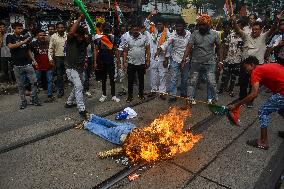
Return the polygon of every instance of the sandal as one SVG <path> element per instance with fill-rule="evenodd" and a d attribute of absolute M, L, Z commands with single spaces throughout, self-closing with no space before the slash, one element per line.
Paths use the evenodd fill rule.
<path fill-rule="evenodd" d="M 265 146 L 261 144 L 258 144 L 258 139 L 252 139 L 254 140 L 249 140 L 245 143 L 248 145 L 253 147 L 258 148 L 265 150 L 268 150 L 269 148 L 269 146 Z"/>

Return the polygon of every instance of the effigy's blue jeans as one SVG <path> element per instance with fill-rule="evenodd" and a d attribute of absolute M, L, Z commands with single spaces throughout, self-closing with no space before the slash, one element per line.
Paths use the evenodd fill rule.
<path fill-rule="evenodd" d="M 278 112 L 284 119 L 284 96 L 278 93 L 274 94 L 266 101 L 264 105 L 261 106 L 258 112 L 259 119 L 260 123 L 260 127 L 263 128 L 267 128 L 270 120 L 270 114 L 274 112 Z"/>
<path fill-rule="evenodd" d="M 121 135 L 125 134 L 126 135 L 130 133 L 136 126 L 130 123 L 124 122 L 125 123 L 120 123 L 108 120 L 109 119 L 102 118 L 93 114 L 92 114 L 90 119 L 89 120 L 89 121 L 84 124 L 84 128 L 95 134 L 108 141 L 115 144 L 121 145 L 122 143 L 121 139 Z"/>

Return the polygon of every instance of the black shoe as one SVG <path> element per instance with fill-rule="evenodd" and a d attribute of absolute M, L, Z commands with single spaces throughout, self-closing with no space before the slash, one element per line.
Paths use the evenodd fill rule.
<path fill-rule="evenodd" d="M 42 106 L 42 105 L 38 99 L 35 99 L 31 101 L 33 105 L 38 106 Z"/>
<path fill-rule="evenodd" d="M 174 97 L 174 99 L 172 96 L 170 99 L 169 97 L 168 103 L 172 103 L 178 100 Z"/>
<path fill-rule="evenodd" d="M 80 111 L 79 114 L 82 119 L 87 120 L 89 119 L 89 114 L 86 110 L 84 111 Z"/>
<path fill-rule="evenodd" d="M 129 103 L 133 100 L 133 97 L 127 97 L 126 102 Z"/>
<path fill-rule="evenodd" d="M 51 103 L 55 101 L 53 100 L 55 100 L 53 96 L 48 96 L 48 99 L 43 102 L 47 103 Z"/>
<path fill-rule="evenodd" d="M 284 131 L 279 131 L 278 134 L 278 136 L 284 139 Z"/>
<path fill-rule="evenodd" d="M 20 107 L 20 109 L 25 109 L 27 106 L 27 101 L 22 101 Z"/>
<path fill-rule="evenodd" d="M 127 94 L 125 90 L 124 90 L 120 92 L 118 92 L 118 96 L 123 96 Z"/>
<path fill-rule="evenodd" d="M 64 107 L 67 108 L 72 108 L 77 106 L 77 104 L 72 103 L 74 104 L 69 104 L 65 103 Z"/>
<path fill-rule="evenodd" d="M 166 100 L 166 95 L 162 94 L 159 96 L 161 98 L 159 99 Z"/>
<path fill-rule="evenodd" d="M 144 95 L 138 95 L 138 97 L 141 101 L 145 100 L 145 99 Z"/>

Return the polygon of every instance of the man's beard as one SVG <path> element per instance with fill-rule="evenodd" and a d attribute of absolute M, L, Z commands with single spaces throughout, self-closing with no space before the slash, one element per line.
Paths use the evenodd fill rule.
<path fill-rule="evenodd" d="M 201 35 L 206 35 L 208 33 L 209 29 L 210 28 L 200 28 L 199 31 Z"/>

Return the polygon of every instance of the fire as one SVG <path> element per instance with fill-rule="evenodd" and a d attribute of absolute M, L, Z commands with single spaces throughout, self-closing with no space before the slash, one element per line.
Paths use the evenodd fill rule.
<path fill-rule="evenodd" d="M 124 143 L 123 147 L 124 151 L 131 161 L 133 163 L 144 161 L 149 162 L 160 160 L 166 160 L 172 158 L 175 154 L 186 152 L 190 150 L 194 145 L 201 137 L 201 135 L 194 136 L 192 133 L 183 131 L 184 125 L 185 120 L 190 116 L 190 112 L 187 110 L 181 110 L 175 107 L 174 108 L 170 108 L 169 113 L 161 115 L 152 122 L 149 127 L 142 128 L 138 128 L 132 131 L 127 137 Z"/>

